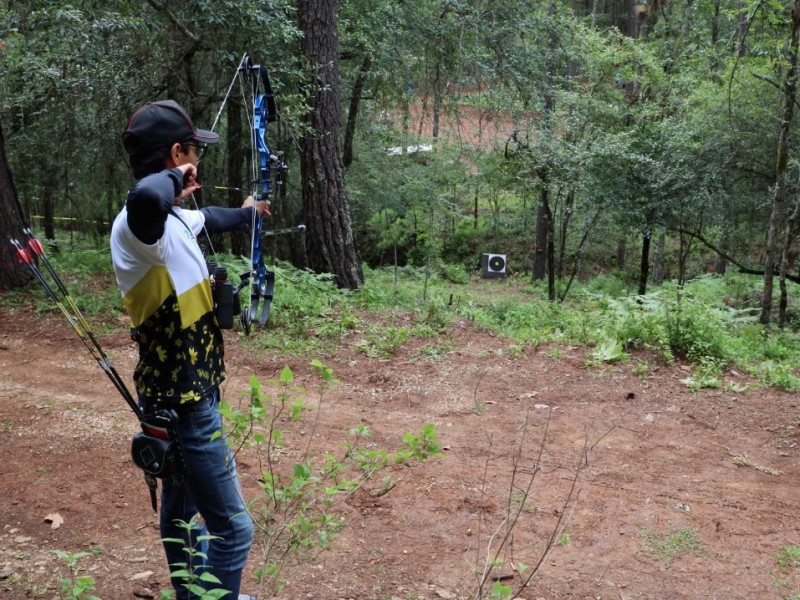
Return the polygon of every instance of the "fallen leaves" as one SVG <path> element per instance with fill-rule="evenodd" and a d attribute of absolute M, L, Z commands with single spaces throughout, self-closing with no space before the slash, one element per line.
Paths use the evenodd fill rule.
<path fill-rule="evenodd" d="M 44 522 L 51 524 L 51 529 L 57 529 L 63 524 L 64 520 L 62 516 L 58 513 L 51 513 L 44 517 Z"/>

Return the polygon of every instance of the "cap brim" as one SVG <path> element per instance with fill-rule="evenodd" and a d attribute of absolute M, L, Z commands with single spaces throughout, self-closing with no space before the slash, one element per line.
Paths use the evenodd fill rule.
<path fill-rule="evenodd" d="M 211 131 L 197 129 L 193 139 L 199 142 L 206 144 L 216 144 L 219 140 L 219 135 Z"/>

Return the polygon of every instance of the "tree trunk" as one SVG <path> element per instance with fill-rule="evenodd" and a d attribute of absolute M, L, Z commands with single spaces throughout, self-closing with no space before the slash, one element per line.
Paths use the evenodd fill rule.
<path fill-rule="evenodd" d="M 556 300 L 555 277 L 555 225 L 552 211 L 548 203 L 545 207 L 547 214 L 547 230 L 548 234 L 547 247 L 547 261 L 548 283 L 548 299 L 552 302 Z"/>
<path fill-rule="evenodd" d="M 649 273 L 649 260 L 651 243 L 652 231 L 648 228 L 644 233 L 642 243 L 640 270 L 640 274 L 638 292 L 639 295 L 644 295 L 646 292 Z"/>
<path fill-rule="evenodd" d="M 720 241 L 720 248 L 721 252 L 718 252 L 716 258 L 714 268 L 714 272 L 719 275 L 723 275 L 726 273 L 728 261 L 726 255 L 728 251 L 728 234 L 727 230 L 723 230 L 722 237 Z"/>
<path fill-rule="evenodd" d="M 780 328 L 784 328 L 786 324 L 786 314 L 788 306 L 788 292 L 786 282 L 786 265 L 782 262 L 780 267 L 779 288 L 780 292 L 779 299 L 778 326 Z"/>
<path fill-rule="evenodd" d="M 786 283 L 790 259 L 790 250 L 793 242 L 797 234 L 797 224 L 800 219 L 800 201 L 795 206 L 793 211 L 787 222 L 785 233 L 780 265 L 779 281 L 780 293 L 778 321 L 778 327 L 784 328 L 787 321 L 788 295 L 788 291 Z"/>
<path fill-rule="evenodd" d="M 473 229 L 477 230 L 478 226 L 479 218 L 479 196 L 480 184 L 476 182 L 474 200 L 473 223 Z"/>
<path fill-rule="evenodd" d="M 711 34 L 711 48 L 709 62 L 709 70 L 714 81 L 720 83 L 719 68 L 719 63 L 717 51 L 717 46 L 719 41 L 720 33 L 721 7 L 721 0 L 712 0 L 712 11 L 710 32 Z"/>
<path fill-rule="evenodd" d="M 26 266 L 19 261 L 14 247 L 9 243 L 10 239 L 24 239 L 22 230 L 25 226 L 23 211 L 18 199 L 11 172 L 7 160 L 2 127 L 0 127 L 0 241 L 0 284 L 0 289 L 9 289 L 21 286 L 30 280 Z"/>
<path fill-rule="evenodd" d="M 689 236 L 687 240 L 687 235 L 683 232 L 681 232 L 679 238 L 679 247 L 678 256 L 679 260 L 678 273 L 678 285 L 683 286 L 686 280 L 686 275 L 688 259 L 691 251 L 693 237 Z M 702 230 L 699 228 L 698 232 Z"/>
<path fill-rule="evenodd" d="M 552 212 L 549 205 L 549 173 L 548 168 L 541 168 L 538 173 L 541 184 L 540 198 L 537 215 L 535 248 L 532 267 L 532 276 L 534 281 L 544 279 L 548 271 L 548 255 L 552 254 L 550 246 L 552 242 L 550 234 L 553 228 L 552 222 Z M 544 91 L 544 108 L 542 116 L 542 129 L 544 135 L 552 135 L 552 117 L 555 106 L 555 99 L 553 91 L 555 84 L 556 67 L 554 59 L 548 61 L 546 81 L 546 87 Z M 553 57 L 558 46 L 558 40 L 555 34 L 551 34 L 549 44 Z M 558 12 L 555 2 L 550 2 L 548 9 L 553 16 Z"/>
<path fill-rule="evenodd" d="M 540 201 L 537 212 L 536 235 L 536 240 L 532 266 L 532 276 L 534 281 L 544 279 L 547 271 L 547 250 L 548 232 L 550 228 L 548 222 L 549 207 L 547 186 L 545 185 L 541 189 Z"/>
<path fill-rule="evenodd" d="M 442 99 L 441 84 L 440 80 L 441 76 L 441 71 L 440 64 L 437 62 L 435 70 L 434 89 L 433 113 L 432 136 L 434 139 L 438 139 L 440 126 Z"/>
<path fill-rule="evenodd" d="M 303 120 L 310 130 L 300 140 L 300 158 L 303 204 L 307 219 L 307 245 L 309 266 L 313 271 L 332 273 L 339 288 L 359 289 L 363 282 L 363 272 L 355 246 L 345 188 L 340 129 L 341 86 L 339 68 L 339 46 L 337 28 L 338 0 L 301 0 L 298 4 L 299 27 L 302 32 L 301 49 L 313 74 L 313 92 L 308 101 L 309 109 Z"/>
<path fill-rule="evenodd" d="M 638 0 L 630 0 L 628 10 L 628 19 L 627 34 L 632 39 L 638 39 L 640 35 L 639 27 L 640 23 L 640 11 L 644 9 Z M 633 104 L 638 99 L 639 93 L 639 89 L 638 78 L 635 77 L 624 83 L 625 95 L 628 102 Z"/>
<path fill-rule="evenodd" d="M 49 240 L 55 240 L 55 198 L 63 196 L 62 192 L 58 188 L 59 179 L 57 170 L 52 163 L 46 163 L 41 165 L 42 184 L 41 210 L 42 222 L 41 224 L 44 230 L 44 239 Z"/>
<path fill-rule="evenodd" d="M 798 62 L 798 48 L 800 37 L 800 0 L 795 0 L 791 13 L 790 62 L 782 87 L 783 97 L 783 112 L 780 123 L 776 159 L 776 182 L 773 195 L 765 252 L 764 283 L 760 322 L 765 325 L 769 324 L 771 319 L 773 288 L 773 279 L 777 262 L 778 240 L 784 218 L 787 190 L 786 173 L 789 151 L 789 138 L 796 97 L 796 85 Z"/>
<path fill-rule="evenodd" d="M 585 225 L 583 234 L 579 243 L 574 262 L 573 270 L 560 298 L 561 302 L 565 300 L 574 280 L 580 273 L 581 267 L 585 253 L 585 246 L 590 234 L 596 223 L 602 211 L 602 206 L 596 212 L 593 218 Z"/>
<path fill-rule="evenodd" d="M 626 241 L 623 239 L 618 242 L 615 260 L 617 270 L 624 271 L 626 267 L 627 249 L 626 245 Z"/>
<path fill-rule="evenodd" d="M 711 39 L 710 39 L 712 47 L 716 47 L 719 40 L 720 26 L 721 0 L 712 0 L 712 9 L 710 33 Z"/>
<path fill-rule="evenodd" d="M 738 17 L 737 38 L 737 47 L 738 45 L 737 55 L 741 58 L 747 55 L 746 35 L 748 30 L 748 21 L 749 3 L 745 3 L 745 5 L 740 9 Z"/>
<path fill-rule="evenodd" d="M 666 235 L 663 230 L 658 237 L 653 263 L 652 278 L 653 285 L 662 285 L 664 278 L 664 269 L 665 247 Z"/>
<path fill-rule="evenodd" d="M 560 236 L 557 271 L 557 275 L 559 279 L 563 278 L 566 267 L 565 263 L 566 259 L 566 250 L 568 231 L 574 205 L 575 194 L 575 190 L 570 190 L 565 199 L 563 214 L 561 219 Z"/>
<path fill-rule="evenodd" d="M 365 83 L 372 64 L 372 60 L 370 56 L 365 56 L 360 68 L 352 89 L 351 94 L 345 132 L 343 154 L 343 164 L 345 169 L 349 168 L 353 160 L 353 143 L 357 121 L 358 113 Z"/>

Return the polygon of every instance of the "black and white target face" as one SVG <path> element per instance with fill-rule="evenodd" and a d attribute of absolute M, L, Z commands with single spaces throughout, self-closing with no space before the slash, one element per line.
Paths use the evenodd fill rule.
<path fill-rule="evenodd" d="M 497 255 L 493 255 L 489 260 L 488 265 L 490 270 L 494 272 L 500 272 L 504 270 L 506 265 L 505 257 Z"/>

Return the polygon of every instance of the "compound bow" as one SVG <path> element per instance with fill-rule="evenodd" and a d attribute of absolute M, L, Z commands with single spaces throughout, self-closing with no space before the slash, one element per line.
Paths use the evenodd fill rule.
<path fill-rule="evenodd" d="M 248 118 L 251 131 L 251 195 L 258 201 L 272 202 L 276 191 L 284 189 L 288 167 L 284 161 L 283 152 L 272 153 L 267 142 L 268 124 L 276 121 L 277 114 L 274 96 L 267 70 L 263 65 L 252 63 L 246 52 L 241 60 L 212 127 L 216 126 L 235 80 L 241 76 L 249 86 L 252 111 Z M 249 290 L 249 305 L 242 308 L 239 320 L 245 334 L 249 335 L 253 321 L 263 326 L 267 323 L 274 294 L 275 273 L 266 267 L 262 245 L 262 236 L 305 231 L 305 224 L 271 231 L 263 231 L 262 216 L 253 210 L 253 220 L 251 224 L 251 271 L 241 275 L 240 282 L 234 291 L 236 295 L 247 286 Z"/>

